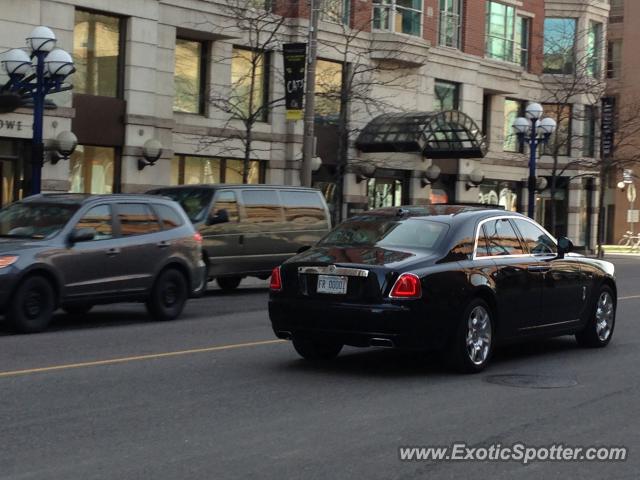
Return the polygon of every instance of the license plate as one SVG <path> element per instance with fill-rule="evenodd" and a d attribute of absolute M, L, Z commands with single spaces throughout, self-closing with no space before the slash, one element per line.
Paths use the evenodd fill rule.
<path fill-rule="evenodd" d="M 336 294 L 347 294 L 347 277 L 343 276 L 319 275 L 317 282 L 317 293 Z"/>

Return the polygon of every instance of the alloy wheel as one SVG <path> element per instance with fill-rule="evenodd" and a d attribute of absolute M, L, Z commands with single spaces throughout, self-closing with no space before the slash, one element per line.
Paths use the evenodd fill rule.
<path fill-rule="evenodd" d="M 482 306 L 478 305 L 469 313 L 466 341 L 467 353 L 471 362 L 475 365 L 482 365 L 487 359 L 490 352 L 492 336 L 491 329 L 491 320 L 488 311 Z"/>
<path fill-rule="evenodd" d="M 605 342 L 611 334 L 612 330 L 614 315 L 614 308 L 612 296 L 608 291 L 603 291 L 598 300 L 596 311 L 596 332 L 599 340 Z"/>

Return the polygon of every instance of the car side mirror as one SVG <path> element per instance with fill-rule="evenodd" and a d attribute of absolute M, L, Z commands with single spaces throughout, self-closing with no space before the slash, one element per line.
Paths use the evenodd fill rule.
<path fill-rule="evenodd" d="M 89 241 L 93 240 L 96 236 L 96 230 L 92 228 L 81 228 L 79 229 L 74 229 L 69 236 L 69 240 L 71 243 L 75 243 Z"/>
<path fill-rule="evenodd" d="M 212 225 L 229 222 L 229 218 L 228 211 L 225 209 L 221 209 L 216 211 L 214 215 L 209 216 L 208 220 L 207 221 L 207 225 Z"/>
<path fill-rule="evenodd" d="M 558 241 L 558 255 L 562 257 L 566 254 L 571 252 L 572 251 L 574 246 L 572 242 L 569 238 L 565 237 L 561 237 Z"/>

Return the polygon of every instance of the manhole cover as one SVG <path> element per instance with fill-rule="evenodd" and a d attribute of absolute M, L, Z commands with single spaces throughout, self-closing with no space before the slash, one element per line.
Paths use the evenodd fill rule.
<path fill-rule="evenodd" d="M 507 374 L 505 375 L 492 375 L 485 377 L 485 380 L 490 383 L 512 387 L 545 389 L 556 388 L 565 388 L 577 385 L 579 383 L 574 378 L 562 376 L 527 374 Z"/>

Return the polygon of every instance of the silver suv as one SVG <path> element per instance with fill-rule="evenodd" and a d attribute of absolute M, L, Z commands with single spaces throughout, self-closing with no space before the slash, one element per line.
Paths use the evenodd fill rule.
<path fill-rule="evenodd" d="M 145 302 L 149 312 L 155 319 L 170 320 L 179 316 L 188 298 L 201 292 L 205 285 L 205 266 L 202 260 L 202 239 L 182 210 L 175 202 L 163 198 L 144 195 L 104 195 L 48 194 L 32 196 L 0 210 L 0 310 L 14 329 L 23 332 L 41 331 L 47 327 L 56 308 L 60 307 L 73 314 L 86 314 L 93 305 L 129 301 Z"/>

